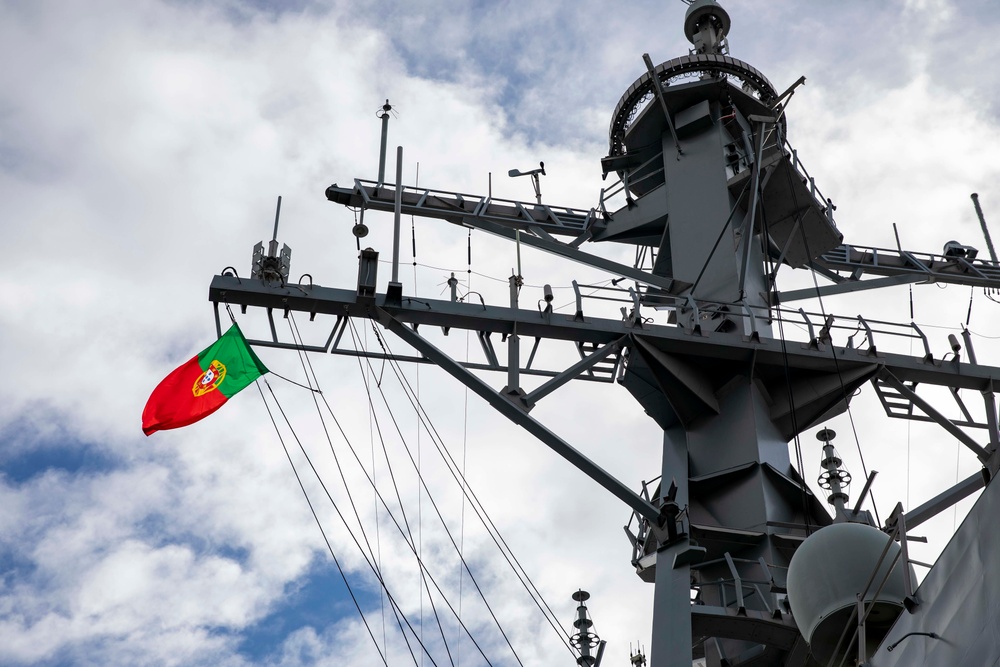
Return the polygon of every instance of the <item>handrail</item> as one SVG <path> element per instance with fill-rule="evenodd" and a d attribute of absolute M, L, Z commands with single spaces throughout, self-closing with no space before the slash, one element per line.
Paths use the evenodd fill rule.
<path fill-rule="evenodd" d="M 896 554 L 889 566 L 873 597 L 872 604 L 865 609 L 865 597 L 870 589 L 885 559 L 892 544 L 899 533 L 899 524 L 897 524 L 889 537 L 883 550 L 874 567 L 862 592 L 857 595 L 859 612 L 855 629 L 847 645 L 859 638 L 859 659 L 858 664 L 863 664 L 865 660 L 863 634 L 859 637 L 863 630 L 864 623 L 874 605 L 878 601 L 878 597 L 902 554 L 902 549 Z M 833 652 L 835 658 L 852 623 L 847 621 Z M 837 666 L 842 667 L 847 657 L 846 651 Z"/>
<path fill-rule="evenodd" d="M 769 324 L 776 321 L 804 328 L 807 337 L 802 342 L 818 344 L 830 344 L 833 332 L 850 332 L 847 343 L 848 347 L 854 347 L 854 337 L 862 331 L 868 352 L 875 349 L 875 336 L 888 336 L 898 340 L 919 340 L 926 353 L 930 354 L 930 346 L 923 331 L 912 322 L 902 323 L 856 316 L 846 316 L 787 308 L 779 306 L 755 308 L 744 303 L 697 300 L 697 307 L 700 314 L 713 314 L 732 319 L 746 320 L 753 330 L 757 330 L 759 320 L 766 318 Z M 625 287 L 579 285 L 581 299 L 629 303 L 633 301 Z M 691 308 L 691 299 L 685 295 L 673 295 L 657 292 L 655 304 L 649 304 L 640 299 L 640 306 L 675 309 L 683 313 Z M 620 297 L 592 293 L 594 292 L 621 292 Z M 593 290 L 590 294 L 582 293 L 583 289 Z M 822 331 L 817 336 L 816 327 L 821 327 Z"/>

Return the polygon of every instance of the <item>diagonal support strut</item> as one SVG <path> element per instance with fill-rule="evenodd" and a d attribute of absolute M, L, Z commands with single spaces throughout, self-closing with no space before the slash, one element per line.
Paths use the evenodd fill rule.
<path fill-rule="evenodd" d="M 391 331 L 488 402 L 500 413 L 530 433 L 607 490 L 624 502 L 638 514 L 659 527 L 663 522 L 660 510 L 637 494 L 584 455 L 466 369 L 459 363 L 380 307 L 374 311 L 378 322 Z"/>
<path fill-rule="evenodd" d="M 608 356 L 619 349 L 626 338 L 626 337 L 606 344 L 594 352 L 524 396 L 523 401 L 529 409 L 535 405 L 541 399 L 577 377 L 583 372 L 599 363 Z"/>
<path fill-rule="evenodd" d="M 990 453 L 951 421 L 935 409 L 925 400 L 914 392 L 887 369 L 883 368 L 878 375 L 880 379 L 890 385 L 919 408 L 967 447 L 975 453 L 982 463 L 986 463 L 990 457 Z"/>

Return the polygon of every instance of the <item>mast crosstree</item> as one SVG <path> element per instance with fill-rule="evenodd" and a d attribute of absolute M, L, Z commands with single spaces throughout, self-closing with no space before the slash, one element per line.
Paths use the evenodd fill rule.
<path fill-rule="evenodd" d="M 905 334 L 923 340 L 926 354 L 916 358 L 878 350 L 872 325 L 862 318 L 845 323 L 831 316 L 814 323 L 802 312 L 810 332 L 808 343 L 787 342 L 779 329 L 790 313 L 779 306 L 795 300 L 921 281 L 1000 288 L 1000 267 L 964 252 L 920 253 L 845 245 L 833 217 L 834 203 L 822 195 L 785 137 L 785 106 L 796 86 L 780 94 L 758 70 L 728 55 L 729 14 L 713 0 L 695 0 L 687 11 L 683 30 L 693 46 L 691 54 L 648 68 L 627 90 L 614 110 L 603 171 L 618 177 L 591 210 L 525 202 L 384 183 L 381 166 L 378 180 L 327 188 L 328 200 L 346 206 L 435 218 L 492 233 L 636 281 L 631 310 L 620 320 L 585 317 L 579 298 L 575 315 L 520 308 L 513 277 L 510 303 L 505 306 L 407 298 L 395 281 L 386 294 L 377 292 L 378 252 L 362 250 L 356 289 L 288 284 L 286 265 L 282 277 L 216 275 L 209 291 L 213 303 L 267 309 L 273 337 L 252 343 L 290 348 L 274 335 L 273 314 L 292 311 L 336 318 L 325 345 L 309 349 L 347 355 L 338 345 L 349 318 L 373 318 L 419 353 L 409 360 L 437 364 L 629 506 L 635 515 L 627 528 L 637 575 L 655 585 L 650 667 L 689 667 L 697 657 L 712 665 L 816 665 L 787 601 L 784 576 L 799 545 L 833 520 L 792 466 L 786 445 L 799 434 L 846 410 L 857 388 L 873 382 L 890 416 L 937 421 L 979 458 L 987 474 L 963 482 L 914 512 L 921 521 L 984 485 L 998 467 L 996 448 L 1000 443 L 995 402 L 1000 370 L 976 364 L 968 337 L 969 362 L 935 360 L 916 324 Z M 531 416 L 533 405 L 580 376 L 623 385 L 663 431 L 660 483 L 637 493 Z M 980 392 L 986 416 L 952 422 L 916 391 L 919 384 Z M 477 331 L 488 363 L 459 363 L 417 331 L 420 325 Z M 569 341 L 577 346 L 581 361 L 563 369 L 545 370 L 520 363 L 520 339 Z M 629 266 L 581 249 L 602 241 L 648 248 L 652 266 Z M 813 270 L 831 282 L 812 290 L 776 291 L 776 274 L 783 265 Z M 830 332 L 837 328 L 863 331 L 863 343 L 835 346 Z M 874 524 L 868 512 L 846 510 L 840 496 L 837 520 Z M 497 390 L 471 370 L 505 371 L 507 385 Z M 651 324 L 640 310 L 654 307 L 671 311 L 670 325 Z M 500 334 L 508 345 L 507 365 L 499 363 L 490 335 Z M 520 387 L 521 373 L 546 376 L 542 385 L 529 392 Z M 978 427 L 984 437 L 970 437 L 961 427 Z M 905 524 L 906 515 L 898 510 L 891 521 Z"/>

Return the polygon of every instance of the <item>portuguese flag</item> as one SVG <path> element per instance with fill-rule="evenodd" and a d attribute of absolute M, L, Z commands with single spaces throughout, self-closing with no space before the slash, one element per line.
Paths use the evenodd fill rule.
<path fill-rule="evenodd" d="M 142 418 L 142 430 L 147 436 L 157 431 L 178 428 L 194 423 L 219 409 L 227 400 L 253 382 L 268 370 L 249 346 L 238 326 L 234 324 L 220 339 L 171 373 L 154 389 L 143 411 Z"/>

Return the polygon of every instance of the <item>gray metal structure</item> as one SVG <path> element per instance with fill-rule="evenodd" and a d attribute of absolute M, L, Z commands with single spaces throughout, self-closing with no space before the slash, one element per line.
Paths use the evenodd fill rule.
<path fill-rule="evenodd" d="M 978 365 L 966 334 L 967 362 L 935 359 L 922 332 L 912 323 L 899 331 L 923 342 L 923 356 L 886 354 L 875 344 L 887 323 L 818 316 L 781 307 L 794 300 L 913 282 L 944 282 L 1000 289 L 1000 266 L 949 250 L 939 255 L 845 245 L 833 218 L 834 205 L 821 194 L 786 139 L 784 105 L 802 80 L 780 94 L 758 70 L 728 55 L 729 14 L 712 0 L 695 0 L 687 12 L 684 29 L 693 46 L 691 54 L 654 66 L 646 55 L 646 71 L 626 91 L 614 111 L 603 171 L 618 178 L 602 191 L 598 206 L 585 210 L 406 186 L 380 179 L 327 188 L 327 199 L 343 205 L 440 219 L 511 239 L 635 281 L 630 308 L 620 320 L 586 316 L 579 295 L 573 316 L 518 307 L 515 275 L 509 304 L 500 306 L 447 300 L 410 299 L 398 281 L 398 232 L 393 251 L 393 281 L 385 294 L 377 291 L 378 252 L 362 250 L 357 287 L 347 290 L 288 282 L 287 275 L 215 276 L 209 292 L 218 317 L 220 303 L 267 309 L 272 336 L 250 342 L 271 347 L 301 347 L 278 339 L 273 319 L 292 310 L 333 320 L 325 344 L 305 348 L 330 354 L 358 354 L 339 346 L 349 318 L 373 318 L 417 352 L 401 359 L 438 365 L 629 506 L 635 514 L 626 529 L 637 575 L 655 584 L 650 666 L 687 667 L 702 656 L 710 666 L 815 665 L 785 599 L 785 572 L 799 544 L 833 519 L 791 465 L 786 444 L 805 430 L 845 410 L 857 387 L 872 382 L 889 416 L 937 422 L 977 456 L 985 470 L 910 513 L 894 512 L 891 525 L 906 557 L 905 530 L 983 487 L 997 470 L 1000 439 L 994 393 L 1000 388 L 1000 369 Z M 573 379 L 621 383 L 663 430 L 659 484 L 633 491 L 530 415 L 534 405 Z M 981 638 L 975 646 L 983 661 L 960 663 L 951 652 L 916 649 L 921 639 L 911 639 L 889 658 L 882 648 L 871 664 L 992 665 L 1000 656 L 998 641 Z M 421 333 L 432 327 L 476 331 L 486 362 L 460 364 Z M 538 368 L 534 354 L 543 339 L 575 344 L 581 360 L 567 368 Z M 927 628 L 933 604 L 907 580 L 908 610 L 888 639 L 899 639 L 904 628 Z M 778 293 L 774 278 L 783 265 L 815 271 L 829 282 L 817 289 Z M 918 391 L 919 386 L 949 387 L 967 419 L 951 421 Z M 641 250 L 633 267 L 580 249 L 597 241 L 630 244 Z M 780 335 L 781 324 L 793 319 L 809 328 L 809 342 L 789 342 Z M 651 325 L 641 313 L 651 307 L 672 309 L 671 325 Z M 980 395 L 986 419 L 974 418 L 961 397 L 960 390 Z M 943 575 L 931 570 L 925 588 L 953 575 L 960 566 L 942 556 Z M 504 372 L 506 385 L 497 389 L 473 372 Z M 522 373 L 546 377 L 542 385 L 527 393 L 520 385 Z M 859 332 L 844 347 L 832 343 L 837 330 Z M 521 363 L 521 340 L 535 341 L 527 363 Z M 494 346 L 495 334 L 507 345 L 506 364 Z M 861 495 L 850 520 L 865 521 Z M 962 641 L 963 625 L 949 623 L 954 641 Z M 984 600 L 992 619 L 998 614 L 996 601 Z M 988 515 L 977 509 L 973 521 L 985 524 Z M 986 577 L 986 562 L 969 573 Z M 837 515 L 851 514 L 841 497 Z M 951 614 L 956 602 L 940 603 Z M 982 498 L 996 496 L 995 485 Z"/>

